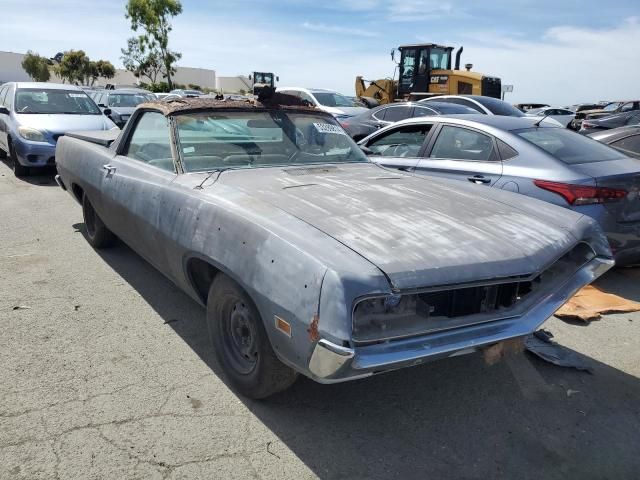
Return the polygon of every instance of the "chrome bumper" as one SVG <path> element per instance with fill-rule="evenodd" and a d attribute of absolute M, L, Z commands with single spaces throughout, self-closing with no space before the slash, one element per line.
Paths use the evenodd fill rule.
<path fill-rule="evenodd" d="M 592 282 L 611 268 L 615 262 L 608 258 L 596 257 L 585 265 L 556 290 L 541 298 L 537 305 L 522 316 L 453 329 L 413 338 L 354 348 L 347 348 L 322 339 L 316 345 L 309 362 L 309 369 L 314 379 L 321 383 L 333 383 L 360 378 L 383 372 L 416 365 L 441 358 L 451 357 L 473 352 L 478 348 L 512 338 L 525 336 L 533 332 L 573 296 L 578 290 Z"/>

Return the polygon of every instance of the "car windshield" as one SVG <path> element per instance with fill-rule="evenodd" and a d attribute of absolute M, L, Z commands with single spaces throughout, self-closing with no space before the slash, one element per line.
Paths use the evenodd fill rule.
<path fill-rule="evenodd" d="M 135 107 L 140 104 L 154 99 L 152 95 L 141 93 L 110 93 L 108 100 L 108 106 L 113 107 Z"/>
<path fill-rule="evenodd" d="M 489 110 L 495 115 L 508 116 L 513 116 L 520 117 L 524 116 L 524 113 L 510 104 L 502 100 L 490 97 L 474 97 L 474 99 L 480 103 Z"/>
<path fill-rule="evenodd" d="M 566 164 L 580 164 L 607 161 L 621 158 L 621 154 L 614 149 L 600 143 L 592 139 L 568 130 L 564 128 L 541 128 L 536 128 L 517 130 L 514 131 L 517 135 L 545 151 Z"/>
<path fill-rule="evenodd" d="M 335 163 L 369 162 L 365 155 L 334 119 L 321 115 L 271 110 L 244 112 L 216 111 L 180 115 L 176 117 L 179 145 L 184 167 L 186 172 L 217 170 L 231 168 L 245 168 Z"/>
<path fill-rule="evenodd" d="M 621 104 L 621 102 L 614 102 L 607 105 L 603 108 L 603 111 L 613 111 L 617 109 Z"/>
<path fill-rule="evenodd" d="M 59 114 L 100 115 L 101 111 L 96 105 L 83 91 L 77 90 L 47 89 L 45 88 L 19 88 L 16 93 L 15 98 L 15 112 L 22 114 Z"/>
<path fill-rule="evenodd" d="M 329 107 L 352 107 L 357 106 L 354 101 L 341 94 L 332 92 L 313 92 L 313 95 L 321 105 Z"/>

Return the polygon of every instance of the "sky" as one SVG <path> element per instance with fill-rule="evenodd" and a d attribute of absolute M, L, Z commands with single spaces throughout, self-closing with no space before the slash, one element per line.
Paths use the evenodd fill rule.
<path fill-rule="evenodd" d="M 253 71 L 274 71 L 280 78 L 279 85 L 327 88 L 353 95 L 356 74 L 368 79 L 387 78 L 395 74 L 389 51 L 403 44 L 430 42 L 464 48 L 462 63 L 473 63 L 475 71 L 502 78 L 503 84 L 514 84 L 514 90 L 505 98 L 512 102 L 541 102 L 559 105 L 604 100 L 640 98 L 640 0 L 561 0 L 438 0 L 211 0 L 205 1 L 183 0 L 183 13 L 173 20 L 170 46 L 184 55 L 178 65 L 214 69 L 219 76 L 246 75 Z M 121 67 L 120 50 L 133 33 L 124 14 L 125 0 L 0 0 L 2 15 L 0 22 L 0 49 L 21 53 L 32 50 L 49 57 L 60 51 L 82 49 L 93 59 L 106 59 Z"/>

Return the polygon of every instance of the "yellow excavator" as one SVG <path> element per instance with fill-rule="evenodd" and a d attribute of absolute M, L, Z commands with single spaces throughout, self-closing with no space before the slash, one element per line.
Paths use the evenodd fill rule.
<path fill-rule="evenodd" d="M 437 95 L 450 94 L 482 95 L 497 98 L 501 98 L 501 78 L 487 76 L 483 74 L 471 71 L 473 64 L 465 64 L 465 70 L 460 70 L 460 59 L 464 47 L 459 48 L 455 56 L 455 68 L 451 68 L 452 61 L 453 47 L 431 44 L 417 44 L 399 46 L 400 60 L 397 66 L 398 79 L 392 78 L 377 80 L 366 80 L 361 76 L 356 77 L 355 88 L 357 97 L 361 99 L 371 106 L 376 103 L 383 104 L 399 101 L 417 100 Z M 391 52 L 392 59 L 395 63 L 396 49 Z"/>

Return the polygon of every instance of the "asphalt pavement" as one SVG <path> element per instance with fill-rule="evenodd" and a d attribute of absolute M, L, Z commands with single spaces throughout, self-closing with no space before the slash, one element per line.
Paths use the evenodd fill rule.
<path fill-rule="evenodd" d="M 312 478 L 331 479 L 636 479 L 640 477 L 640 314 L 609 315 L 588 325 L 566 323 L 554 318 L 545 324 L 559 342 L 575 351 L 593 367 L 593 374 L 552 366 L 525 353 L 489 367 L 477 353 L 353 382 L 327 386 L 302 378 L 289 390 L 263 402 L 247 400 L 230 390 L 209 346 L 203 310 L 124 244 L 98 253 L 84 239 L 81 207 L 55 184 L 52 175 L 15 179 L 7 163 L 0 164 L 0 479 L 303 479 Z M 612 270 L 600 283 L 606 290 L 640 301 L 640 270 Z"/>

